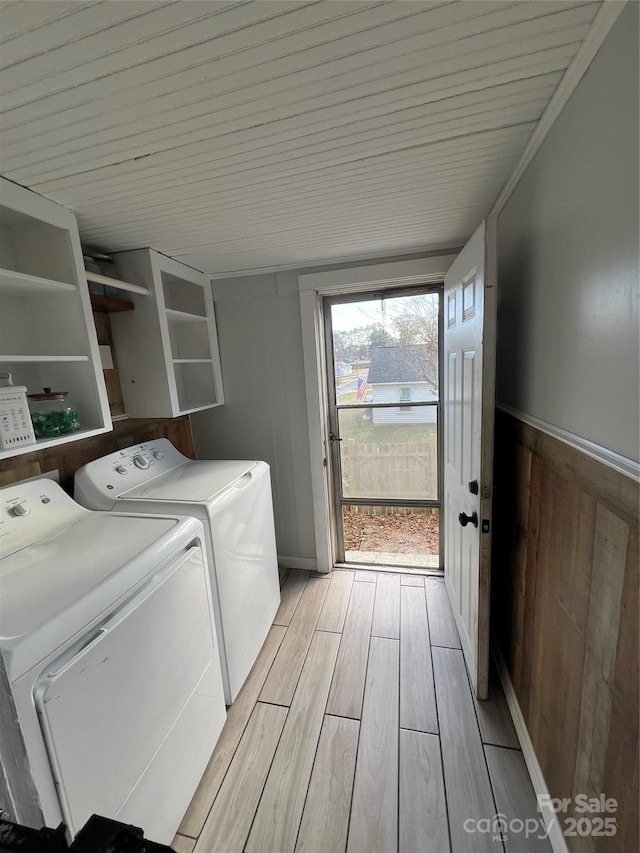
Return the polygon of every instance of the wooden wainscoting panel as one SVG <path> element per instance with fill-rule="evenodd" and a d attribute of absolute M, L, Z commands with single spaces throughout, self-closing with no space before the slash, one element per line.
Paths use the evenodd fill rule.
<path fill-rule="evenodd" d="M 615 674 L 611 686 L 611 711 L 609 721 L 609 734 L 602 781 L 602 791 L 615 791 L 618 799 L 617 822 L 617 835 L 621 850 L 632 851 L 638 846 L 639 758 L 639 733 L 637 725 L 630 724 L 637 717 L 640 704 L 639 673 L 639 655 L 640 617 L 638 605 L 639 595 L 639 554 L 640 544 L 637 532 L 632 531 L 629 536 L 624 584 L 621 597 L 620 626 L 617 645 Z M 604 853 L 611 849 L 606 838 L 596 839 L 595 851 Z"/>
<path fill-rule="evenodd" d="M 164 437 L 169 439 L 181 453 L 190 458 L 195 458 L 189 419 L 186 415 L 175 419 L 130 419 L 114 422 L 112 431 L 104 434 L 6 459 L 0 461 L 0 487 L 6 486 L 24 479 L 55 470 L 59 472 L 61 485 L 69 495 L 73 495 L 73 479 L 76 471 L 89 462 L 128 446 L 153 440 Z"/>
<path fill-rule="evenodd" d="M 584 661 L 582 676 L 582 702 L 579 722 L 578 745 L 575 767 L 574 790 L 578 792 L 602 791 L 602 787 L 611 713 L 612 697 L 611 685 L 615 675 L 618 631 L 612 631 L 611 626 L 620 626 L 621 597 L 623 588 L 629 537 L 629 529 L 626 523 L 599 504 L 597 511 Z"/>
<path fill-rule="evenodd" d="M 611 838 L 566 838 L 571 853 L 586 851 L 625 851 L 637 845 L 638 757 L 638 514 L 640 487 L 628 477 L 500 411 L 496 418 L 494 537 L 496 545 L 493 569 L 495 635 L 507 664 L 515 692 L 549 791 L 553 797 L 598 796 L 602 793 L 619 801 L 617 834 Z"/>

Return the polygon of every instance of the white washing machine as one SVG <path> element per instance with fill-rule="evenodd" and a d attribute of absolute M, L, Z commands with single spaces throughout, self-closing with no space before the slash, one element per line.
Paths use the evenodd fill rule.
<path fill-rule="evenodd" d="M 165 438 L 121 450 L 86 465 L 75 476 L 75 499 L 86 507 L 120 512 L 173 513 L 194 516 L 203 521 L 211 576 L 211 585 L 227 705 L 235 700 L 264 642 L 280 603 L 280 594 L 269 465 L 259 461 L 193 461 L 184 456 Z"/>
<path fill-rule="evenodd" d="M 170 843 L 203 773 L 227 717 L 209 593 L 202 525 L 194 519 L 90 512 L 70 499 L 56 483 L 43 479 L 0 489 L 0 644 L 32 772 L 47 825 L 56 826 L 64 819 L 72 838 L 94 812 L 142 827 L 150 840 Z"/>

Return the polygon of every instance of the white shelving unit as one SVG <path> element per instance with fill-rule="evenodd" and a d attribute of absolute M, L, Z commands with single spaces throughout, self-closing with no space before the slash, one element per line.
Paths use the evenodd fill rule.
<path fill-rule="evenodd" d="M 126 411 L 133 417 L 174 417 L 223 404 L 223 393 L 214 308 L 210 284 L 205 275 L 151 249 L 117 253 L 113 255 L 123 276 L 147 289 L 148 296 L 133 293 L 134 311 L 112 315 L 111 323 Z"/>
<path fill-rule="evenodd" d="M 46 386 L 69 392 L 70 401 L 78 411 L 81 431 L 0 452 L 1 459 L 107 432 L 111 429 L 111 420 L 75 217 L 71 211 L 0 177 L 0 370 L 11 372 L 15 385 L 25 385 L 30 393 L 36 393 Z"/>

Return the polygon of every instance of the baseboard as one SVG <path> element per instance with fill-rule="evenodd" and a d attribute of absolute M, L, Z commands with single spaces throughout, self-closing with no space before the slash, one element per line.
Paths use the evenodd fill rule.
<path fill-rule="evenodd" d="M 538 798 L 550 796 L 542 771 L 536 756 L 509 674 L 504 658 L 498 648 L 493 645 L 492 650 L 505 696 L 513 721 L 524 758 L 535 793 Z M 550 842 L 554 853 L 569 853 L 567 845 L 559 822 L 554 815 L 543 811 L 542 816 L 547 827 Z"/>
<path fill-rule="evenodd" d="M 300 569 L 313 572 L 317 571 L 317 560 L 312 558 L 292 557 L 278 555 L 278 560 L 279 564 L 287 568 L 296 569 Z"/>

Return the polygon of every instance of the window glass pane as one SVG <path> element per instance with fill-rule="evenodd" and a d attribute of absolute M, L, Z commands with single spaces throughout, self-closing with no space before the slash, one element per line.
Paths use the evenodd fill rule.
<path fill-rule="evenodd" d="M 439 293 L 413 295 L 331 305 L 337 404 L 367 404 L 378 402 L 400 403 L 401 388 L 409 388 L 410 401 L 438 401 L 438 327 Z"/>
<path fill-rule="evenodd" d="M 388 507 L 368 507 L 347 505 L 343 508 L 343 524 L 346 562 L 354 563 L 423 568 L 439 568 L 439 510 L 434 508 Z"/>
<path fill-rule="evenodd" d="M 345 498 L 361 498 L 411 500 L 437 500 L 437 406 L 411 405 L 407 413 L 401 408 L 370 408 L 340 410 L 338 414 L 342 476 L 342 493 Z"/>

